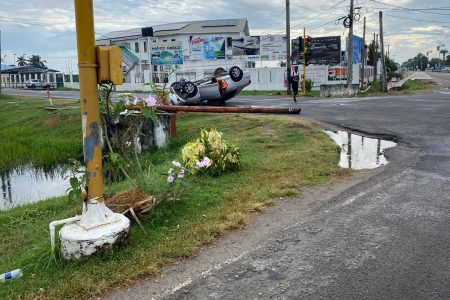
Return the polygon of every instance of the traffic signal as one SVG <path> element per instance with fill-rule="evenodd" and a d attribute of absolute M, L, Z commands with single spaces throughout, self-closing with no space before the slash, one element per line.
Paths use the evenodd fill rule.
<path fill-rule="evenodd" d="M 310 48 L 312 47 L 312 40 L 311 36 L 307 36 L 306 41 L 307 47 Z"/>
<path fill-rule="evenodd" d="M 303 48 L 303 39 L 302 37 L 298 37 L 299 43 L 299 50 L 300 54 L 303 53 L 304 49 Z"/>

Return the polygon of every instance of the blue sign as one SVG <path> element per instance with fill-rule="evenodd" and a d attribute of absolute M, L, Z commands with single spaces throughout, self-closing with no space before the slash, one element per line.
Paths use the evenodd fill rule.
<path fill-rule="evenodd" d="M 362 55 L 363 43 L 363 39 L 360 37 L 353 35 L 353 43 L 352 58 L 353 64 L 357 64 L 362 62 Z"/>

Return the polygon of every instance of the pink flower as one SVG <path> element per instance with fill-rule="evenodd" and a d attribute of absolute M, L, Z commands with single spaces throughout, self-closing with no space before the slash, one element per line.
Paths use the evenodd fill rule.
<path fill-rule="evenodd" d="M 211 162 L 209 158 L 208 157 L 204 157 L 202 161 L 197 161 L 196 164 L 198 168 L 207 168 L 211 166 Z"/>
<path fill-rule="evenodd" d="M 157 101 L 152 95 L 149 95 L 148 97 L 144 99 L 145 102 L 147 106 L 152 107 L 156 105 Z"/>

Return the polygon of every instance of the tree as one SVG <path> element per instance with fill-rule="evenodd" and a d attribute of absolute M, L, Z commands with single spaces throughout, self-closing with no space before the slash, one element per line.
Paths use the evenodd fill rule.
<path fill-rule="evenodd" d="M 25 66 L 27 65 L 27 61 L 25 57 L 22 55 L 23 56 L 19 56 L 17 59 L 17 61 L 16 61 L 18 66 L 23 67 L 21 66 Z"/>
<path fill-rule="evenodd" d="M 441 60 L 445 61 L 445 57 L 446 55 L 449 51 L 447 49 L 443 49 L 439 52 L 443 55 L 443 59 Z"/>
<path fill-rule="evenodd" d="M 41 56 L 37 55 L 31 55 L 28 60 L 29 65 L 43 68 L 47 68 L 46 65 L 45 66 L 46 61 L 41 59 Z"/>

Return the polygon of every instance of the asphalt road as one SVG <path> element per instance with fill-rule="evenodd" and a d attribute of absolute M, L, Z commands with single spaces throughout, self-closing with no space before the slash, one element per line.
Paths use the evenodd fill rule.
<path fill-rule="evenodd" d="M 301 101 L 302 117 L 324 122 L 326 127 L 334 125 L 372 136 L 380 136 L 398 141 L 398 146 L 387 151 L 389 164 L 379 169 L 357 173 L 352 179 L 334 185 L 302 190 L 300 196 L 294 199 L 280 199 L 277 204 L 258 216 L 244 229 L 220 238 L 215 245 L 206 247 L 196 256 L 163 268 L 161 277 L 144 281 L 135 287 L 107 295 L 106 299 L 150 299 L 154 298 L 177 299 L 450 299 L 450 92 L 450 74 L 432 74 L 440 84 L 440 90 L 434 93 L 391 97 L 311 100 Z M 293 106 L 292 100 L 278 98 L 271 100 L 252 97 L 240 97 L 232 100 L 231 105 Z"/>

